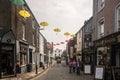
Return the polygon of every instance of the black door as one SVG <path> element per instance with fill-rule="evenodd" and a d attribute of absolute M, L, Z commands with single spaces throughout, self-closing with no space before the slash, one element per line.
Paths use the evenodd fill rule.
<path fill-rule="evenodd" d="M 1 48 L 0 51 L 1 49 L 0 56 L 0 60 L 1 58 L 0 63 L 0 67 L 1 65 L 0 70 L 1 68 L 0 72 L 2 79 L 4 77 L 8 77 L 14 75 L 15 72 L 14 71 L 15 57 L 14 58 L 15 54 L 15 50 L 14 52 L 15 48 L 14 50 L 14 45 L 8 44 L 1 44 Z"/>

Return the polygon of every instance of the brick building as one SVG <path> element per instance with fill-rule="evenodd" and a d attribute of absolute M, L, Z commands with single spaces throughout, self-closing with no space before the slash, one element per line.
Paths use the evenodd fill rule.
<path fill-rule="evenodd" d="M 120 27 L 120 0 L 93 0 L 93 14 L 94 24 L 93 22 L 94 28 L 94 43 L 96 52 L 95 53 L 95 59 L 96 57 L 95 64 L 97 65 L 101 65 L 110 67 L 115 66 L 120 66 L 120 39 L 119 35 L 120 37 L 120 31 L 119 33 Z M 107 72 L 107 71 L 108 70 L 104 71 Z M 107 80 L 109 79 L 104 79 Z M 102 60 L 102 64 L 101 62 Z"/>
<path fill-rule="evenodd" d="M 0 0 L 0 78 L 8 77 L 17 75 L 16 74 L 16 61 L 18 65 L 19 63 L 20 68 L 20 72 L 23 73 L 27 72 L 28 71 L 34 70 L 36 65 L 38 66 L 40 55 L 39 46 L 40 48 L 39 41 L 39 29 L 40 27 L 31 11 L 27 5 L 28 4 L 22 5 L 16 5 L 11 3 L 10 0 Z M 19 11 L 21 10 L 25 10 L 29 12 L 31 17 L 25 18 L 19 15 Z M 45 43 L 47 42 L 45 39 Z"/>

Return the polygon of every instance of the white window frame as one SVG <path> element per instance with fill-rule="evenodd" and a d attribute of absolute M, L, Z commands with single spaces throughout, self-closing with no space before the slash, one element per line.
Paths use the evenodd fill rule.
<path fill-rule="evenodd" d="M 27 55 L 26 57 L 27 51 L 26 54 L 20 53 L 20 58 L 21 62 L 20 60 L 20 65 L 23 66 L 27 64 Z M 24 49 L 23 48 L 23 50 L 24 50 Z"/>
<path fill-rule="evenodd" d="M 23 31 L 22 36 L 22 40 L 26 41 L 25 36 L 25 26 L 23 24 L 22 29 L 22 33 Z"/>
<path fill-rule="evenodd" d="M 35 45 L 35 35 L 33 33 L 33 45 Z"/>
<path fill-rule="evenodd" d="M 100 12 L 105 6 L 105 0 L 98 0 L 98 12 Z"/>
<path fill-rule="evenodd" d="M 104 24 L 105 26 L 105 22 L 104 18 L 101 18 L 98 22 L 98 39 L 104 36 L 105 29 L 103 28 L 105 28 Z"/>
<path fill-rule="evenodd" d="M 117 23 L 116 27 L 117 31 L 120 31 L 120 4 L 116 9 L 116 23 Z"/>
<path fill-rule="evenodd" d="M 32 28 L 35 29 L 34 24 L 35 26 L 35 21 L 33 19 L 32 24 Z"/>

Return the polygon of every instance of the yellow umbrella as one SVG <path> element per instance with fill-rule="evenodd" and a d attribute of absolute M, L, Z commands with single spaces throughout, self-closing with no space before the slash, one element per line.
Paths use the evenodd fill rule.
<path fill-rule="evenodd" d="M 75 34 L 72 34 L 69 36 L 74 37 L 75 37 Z"/>
<path fill-rule="evenodd" d="M 56 32 L 60 32 L 62 31 L 58 28 L 55 28 L 54 31 Z"/>
<path fill-rule="evenodd" d="M 19 13 L 21 16 L 25 18 L 30 17 L 30 13 L 28 11 L 24 10 L 20 10 Z"/>
<path fill-rule="evenodd" d="M 60 32 L 62 31 L 58 28 L 56 28 L 55 27 L 54 32 L 56 32 L 56 35 L 59 31 Z"/>
<path fill-rule="evenodd" d="M 69 32 L 65 32 L 64 34 L 65 36 L 69 36 L 71 34 Z"/>
<path fill-rule="evenodd" d="M 40 25 L 44 27 L 48 26 L 49 24 L 46 22 L 41 22 Z"/>

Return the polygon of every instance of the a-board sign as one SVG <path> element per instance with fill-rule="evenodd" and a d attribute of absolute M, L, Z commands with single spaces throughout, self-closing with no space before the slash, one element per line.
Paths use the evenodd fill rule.
<path fill-rule="evenodd" d="M 95 71 L 95 79 L 99 80 L 103 80 L 104 78 L 104 67 L 102 66 L 96 66 Z"/>
<path fill-rule="evenodd" d="M 84 65 L 84 74 L 91 74 L 91 65 Z"/>

